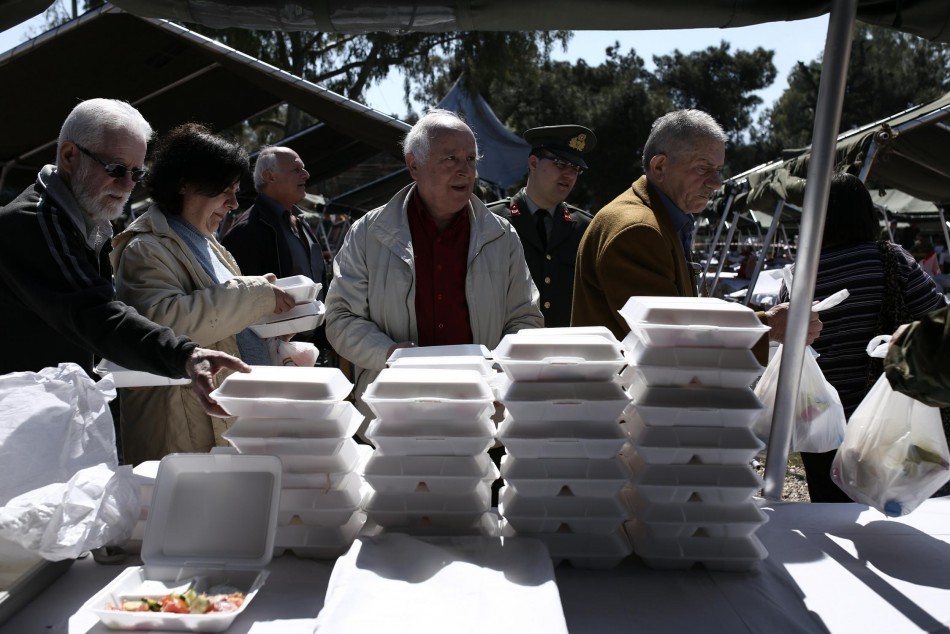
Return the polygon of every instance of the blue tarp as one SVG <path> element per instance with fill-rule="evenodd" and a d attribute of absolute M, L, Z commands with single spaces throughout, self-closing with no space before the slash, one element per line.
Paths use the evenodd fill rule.
<path fill-rule="evenodd" d="M 527 174 L 527 160 L 530 150 L 529 144 L 520 137 L 506 128 L 481 96 L 471 97 L 457 81 L 437 107 L 460 113 L 474 132 L 483 158 L 479 162 L 478 170 L 480 179 L 505 190 L 518 182 Z"/>

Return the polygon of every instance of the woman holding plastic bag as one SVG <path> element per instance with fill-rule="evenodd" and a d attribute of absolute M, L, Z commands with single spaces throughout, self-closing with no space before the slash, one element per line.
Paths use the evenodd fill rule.
<path fill-rule="evenodd" d="M 816 282 L 814 299 L 822 300 L 846 288 L 850 295 L 846 301 L 822 312 L 823 330 L 812 346 L 818 354 L 817 363 L 827 381 L 836 389 L 846 416 L 850 417 L 882 372 L 881 361 L 869 359 L 866 350 L 868 341 L 875 336 L 892 333 L 899 325 L 919 318 L 931 311 L 946 305 L 946 300 L 933 282 L 919 267 L 913 257 L 898 245 L 887 241 L 877 241 L 879 223 L 868 191 L 857 177 L 849 174 L 835 174 L 832 179 Z M 815 453 L 802 452 L 811 502 L 851 502 L 850 498 L 835 485 L 830 476 L 835 451 Z M 784 284 L 780 292 L 780 301 L 788 301 L 788 289 Z"/>

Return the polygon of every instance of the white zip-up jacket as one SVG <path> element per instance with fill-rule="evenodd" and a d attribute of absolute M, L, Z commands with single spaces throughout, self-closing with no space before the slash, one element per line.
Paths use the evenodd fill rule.
<path fill-rule="evenodd" d="M 397 342 L 418 341 L 415 307 L 416 280 L 413 248 L 407 214 L 407 204 L 415 189 L 413 184 L 401 190 L 384 206 L 367 213 L 350 228 L 334 261 L 334 276 L 326 298 L 326 334 L 335 351 L 356 366 L 356 394 L 358 401 L 365 388 L 386 365 L 388 351 Z M 530 276 L 519 237 L 510 223 L 494 214 L 473 194 L 467 211 L 471 225 L 465 291 L 474 343 L 494 349 L 505 335 L 522 329 L 543 327 L 543 318 L 538 305 L 539 293 Z"/>

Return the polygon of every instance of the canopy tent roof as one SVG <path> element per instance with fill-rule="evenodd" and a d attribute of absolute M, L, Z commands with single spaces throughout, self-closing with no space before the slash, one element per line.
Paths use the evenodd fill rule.
<path fill-rule="evenodd" d="M 839 135 L 835 147 L 835 169 L 861 175 L 870 190 L 876 194 L 875 203 L 893 213 L 919 217 L 937 213 L 936 204 L 950 206 L 950 92 L 938 99 Z M 761 165 L 728 179 L 710 201 L 706 211 L 717 217 L 721 215 L 729 193 L 736 193 L 731 208 L 751 212 L 767 226 L 779 200 L 789 202 L 782 215 L 782 222 L 795 226 L 800 221 L 806 173 L 811 155 L 811 147 L 786 152 L 786 159 Z"/>
<path fill-rule="evenodd" d="M 243 0 L 239 3 L 228 0 L 114 0 L 114 4 L 143 17 L 160 18 L 221 28 L 234 26 L 283 31 L 307 30 L 354 33 L 373 31 L 404 32 L 408 31 L 617 30 L 648 30 L 682 28 L 728 28 L 768 22 L 798 20 L 829 13 L 832 0 L 748 0 L 743 1 L 677 0 L 661 3 L 650 0 L 584 0 L 525 0 L 518 2 L 507 0 L 426 0 L 383 2 L 376 0 L 315 0 L 305 3 L 286 0 Z M 867 23 L 897 29 L 936 41 L 950 42 L 950 4 L 944 0 L 857 0 L 857 19 Z M 0 18 L 0 29 L 5 29 L 45 10 L 51 0 L 7 0 Z"/>
<path fill-rule="evenodd" d="M 304 134 L 287 141 L 300 147 L 313 181 L 327 178 L 383 150 L 401 159 L 398 143 L 410 125 L 273 67 L 170 22 L 136 17 L 109 4 L 25 43 L 0 56 L 0 84 L 18 90 L 32 89 L 29 98 L 5 99 L 0 156 L 4 186 L 19 191 L 33 181 L 40 166 L 55 161 L 55 146 L 62 120 L 81 99 L 104 96 L 126 100 L 136 106 L 159 133 L 186 121 L 200 121 L 217 130 L 225 129 L 287 101 L 321 121 Z"/>
<path fill-rule="evenodd" d="M 835 165 L 837 170 L 850 172 L 863 177 L 869 189 L 897 189 L 922 200 L 938 203 L 950 203 L 950 92 L 940 98 L 838 136 L 835 149 Z M 790 152 L 783 165 L 792 176 L 805 177 L 811 154 L 811 148 Z"/>

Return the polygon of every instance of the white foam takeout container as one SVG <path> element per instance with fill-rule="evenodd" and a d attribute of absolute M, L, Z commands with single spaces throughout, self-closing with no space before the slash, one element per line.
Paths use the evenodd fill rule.
<path fill-rule="evenodd" d="M 622 527 L 618 527 L 615 531 L 607 534 L 592 534 L 563 532 L 557 533 L 541 533 L 526 535 L 540 540 L 545 544 L 555 565 L 568 560 L 574 568 L 603 569 L 615 567 L 632 552 L 633 548 Z"/>
<path fill-rule="evenodd" d="M 627 420 L 626 429 L 640 456 L 646 464 L 706 464 L 747 465 L 765 446 L 748 427 L 713 427 L 666 425 L 651 426 L 645 424 L 640 416 L 634 413 Z"/>
<path fill-rule="evenodd" d="M 175 379 L 140 371 L 129 370 L 111 361 L 103 359 L 95 366 L 94 370 L 101 377 L 111 374 L 117 388 L 132 387 L 144 387 L 178 385 L 186 385 L 192 383 L 190 378 Z"/>
<path fill-rule="evenodd" d="M 343 401 L 354 386 L 338 368 L 280 366 L 252 366 L 252 373 L 231 373 L 211 395 L 231 416 L 254 418 L 297 418 L 313 420 L 334 419 L 344 414 L 350 404 Z"/>
<path fill-rule="evenodd" d="M 621 385 L 628 385 L 637 379 L 649 386 L 668 387 L 679 387 L 698 384 L 706 387 L 747 388 L 765 371 L 749 348 L 661 348 L 648 346 L 632 331 L 624 340 L 629 364 L 620 374 Z"/>
<path fill-rule="evenodd" d="M 449 495 L 428 493 L 389 493 L 374 491 L 364 500 L 363 507 L 369 518 L 381 526 L 400 530 L 417 529 L 429 531 L 478 528 L 482 519 L 482 515 L 490 509 L 491 497 L 490 485 L 480 483 L 473 492 L 461 495 Z"/>
<path fill-rule="evenodd" d="M 299 524 L 315 526 L 338 526 L 347 523 L 354 512 L 359 510 L 363 497 L 369 490 L 357 473 L 349 473 L 338 486 L 325 489 L 282 489 L 278 519 L 278 527 Z"/>
<path fill-rule="evenodd" d="M 315 300 L 322 287 L 322 283 L 316 283 L 309 277 L 302 275 L 296 275 L 277 279 L 274 285 L 290 293 L 297 305 L 311 303 Z"/>
<path fill-rule="evenodd" d="M 764 406 L 749 387 L 739 389 L 695 387 L 680 388 L 672 387 L 650 387 L 636 380 L 629 388 L 628 393 L 633 400 L 631 408 L 649 425 L 751 427 Z"/>
<path fill-rule="evenodd" d="M 353 513 L 345 524 L 332 526 L 326 526 L 299 524 L 293 524 L 278 527 L 275 542 L 275 557 L 283 554 L 285 550 L 290 550 L 298 557 L 325 559 L 335 558 L 343 554 L 351 546 L 367 519 L 364 513 L 358 511 Z"/>
<path fill-rule="evenodd" d="M 499 491 L 499 510 L 513 528 L 520 533 L 536 534 L 541 533 L 567 532 L 593 534 L 607 534 L 616 531 L 632 514 L 632 508 L 629 499 L 629 491 L 620 492 L 608 497 L 583 497 L 571 496 L 533 497 L 521 495 L 511 487 L 505 486 Z"/>
<path fill-rule="evenodd" d="M 376 453 L 367 461 L 363 477 L 376 491 L 388 493 L 412 493 L 418 491 L 424 491 L 436 494 L 461 495 L 474 491 L 481 482 L 491 484 L 500 474 L 487 453 L 474 456 L 403 456 L 383 455 Z"/>
<path fill-rule="evenodd" d="M 474 355 L 462 356 L 404 356 L 392 359 L 388 362 L 389 368 L 408 369 L 412 370 L 425 369 L 452 370 L 470 370 L 478 372 L 487 381 L 497 374 L 493 368 L 491 362 L 483 357 Z"/>
<path fill-rule="evenodd" d="M 374 419 L 367 428 L 366 436 L 373 443 L 380 454 L 402 456 L 418 455 L 423 456 L 473 456 L 485 452 L 494 442 L 495 425 L 486 415 L 471 421 L 403 420 Z"/>
<path fill-rule="evenodd" d="M 555 336 L 575 336 L 579 335 L 592 336 L 598 336 L 603 338 L 615 345 L 619 343 L 617 339 L 610 329 L 604 326 L 586 326 L 584 327 L 561 327 L 539 328 L 528 328 L 517 331 L 517 335 L 538 336 L 546 337 Z"/>
<path fill-rule="evenodd" d="M 609 497 L 617 494 L 627 485 L 632 477 L 632 473 L 624 460 L 619 457 L 597 460 L 582 458 L 559 458 L 521 459 L 514 456 L 507 455 L 502 457 L 500 472 L 506 483 L 521 495 L 535 497 L 549 497 L 568 494 L 580 497 Z"/>
<path fill-rule="evenodd" d="M 728 302 L 717 298 L 699 297 L 661 297 L 635 296 L 630 298 L 619 311 L 633 332 L 649 346 L 664 347 L 722 347 L 751 348 L 770 328 L 760 322 L 754 311 L 744 305 Z"/>
<path fill-rule="evenodd" d="M 749 465 L 654 465 L 645 463 L 636 452 L 623 452 L 634 474 L 633 487 L 639 496 L 650 503 L 661 504 L 703 503 L 721 505 L 738 505 L 748 502 L 763 484 L 761 479 Z"/>
<path fill-rule="evenodd" d="M 278 314 L 272 314 L 249 326 L 256 335 L 262 338 L 269 338 L 313 330 L 322 324 L 325 316 L 326 308 L 321 301 L 313 301 L 303 304 L 298 304 L 288 311 Z"/>
<path fill-rule="evenodd" d="M 731 506 L 696 503 L 674 504 L 655 504 L 646 500 L 634 490 L 630 498 L 634 511 L 634 515 L 643 525 L 650 536 L 656 539 L 670 539 L 688 537 L 746 537 L 752 534 L 768 521 L 768 517 L 753 500 L 737 505 Z"/>
<path fill-rule="evenodd" d="M 304 475 L 311 474 L 347 472 L 355 470 L 361 459 L 360 446 L 353 438 L 344 441 L 340 447 L 335 453 L 328 455 L 290 454 L 282 454 L 278 456 L 283 464 L 283 472 L 285 481 L 288 475 L 300 474 Z M 369 446 L 362 445 L 369 450 L 373 450 Z"/>
<path fill-rule="evenodd" d="M 648 566 L 658 569 L 687 569 L 698 563 L 711 570 L 738 571 L 754 570 L 767 556 L 767 551 L 758 538 L 752 534 L 735 537 L 715 537 L 706 535 L 669 538 L 659 538 L 649 531 L 646 525 L 638 520 L 633 520 L 625 525 L 625 530 L 629 536 L 635 552 Z"/>
<path fill-rule="evenodd" d="M 453 345 L 429 346 L 419 346 L 399 348 L 395 349 L 386 362 L 391 365 L 394 361 L 409 358 L 425 358 L 458 357 L 463 356 L 490 359 L 492 355 L 486 346 L 478 344 L 457 344 Z"/>
<path fill-rule="evenodd" d="M 251 418 L 239 417 L 229 429 L 221 435 L 242 453 L 261 453 L 281 456 L 287 454 L 307 454 L 317 456 L 331 456 L 340 451 L 345 440 L 352 438 L 365 417 L 350 403 L 345 403 L 348 408 L 340 419 L 331 421 L 324 421 L 301 419 L 283 419 L 271 421 L 265 418 Z"/>
<path fill-rule="evenodd" d="M 92 611 L 109 629 L 207 632 L 223 632 L 243 613 L 267 578 L 266 567 L 273 553 L 280 488 L 280 462 L 276 457 L 217 454 L 172 454 L 162 459 L 141 550 L 141 557 L 146 565 L 130 567 L 86 602 L 82 609 Z M 243 605 L 233 613 L 181 614 L 154 612 L 125 612 L 107 609 L 107 605 L 126 599 L 163 596 L 173 591 L 180 593 L 192 586 L 200 593 L 221 585 L 230 586 L 245 594 Z"/>
<path fill-rule="evenodd" d="M 597 334 L 560 335 L 537 334 L 520 331 L 519 333 L 506 335 L 494 350 L 495 359 L 510 378 L 516 381 L 605 381 L 617 376 L 626 364 L 622 349 L 615 339 L 611 340 Z"/>
<path fill-rule="evenodd" d="M 496 437 L 505 445 L 508 454 L 521 458 L 572 458 L 609 459 L 615 457 L 629 439 L 623 423 L 593 424 L 587 421 L 559 421 L 550 423 L 546 426 L 523 425 L 508 416 L 500 424 Z"/>
<path fill-rule="evenodd" d="M 553 382 L 541 381 L 527 382 L 507 380 L 498 385 L 498 395 L 513 419 L 517 421 L 555 422 L 560 421 L 587 421 L 594 424 L 602 422 L 615 422 L 630 403 L 630 397 L 617 382 L 609 381 L 575 382 Z"/>
<path fill-rule="evenodd" d="M 485 414 L 493 407 L 494 394 L 483 376 L 473 370 L 455 370 L 388 368 L 382 370 L 376 378 L 367 388 L 362 398 L 374 413 L 381 418 L 396 420 L 447 420 L 472 421 Z"/>

